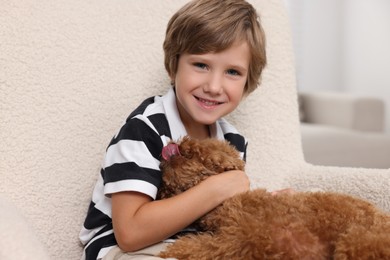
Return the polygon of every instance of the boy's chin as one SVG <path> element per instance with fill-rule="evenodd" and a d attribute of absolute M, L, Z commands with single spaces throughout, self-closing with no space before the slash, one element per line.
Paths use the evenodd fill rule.
<path fill-rule="evenodd" d="M 206 118 L 200 119 L 196 119 L 194 120 L 200 124 L 205 125 L 212 125 L 221 117 L 217 117 L 213 118 L 209 118 L 205 119 Z"/>

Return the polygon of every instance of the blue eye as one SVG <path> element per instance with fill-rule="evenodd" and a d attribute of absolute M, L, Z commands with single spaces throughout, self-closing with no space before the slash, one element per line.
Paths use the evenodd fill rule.
<path fill-rule="evenodd" d="M 228 69 L 230 70 L 227 70 L 227 73 L 231 75 L 236 76 L 240 75 L 240 73 L 236 70 L 232 69 Z"/>
<path fill-rule="evenodd" d="M 199 68 L 202 69 L 207 69 L 207 65 L 203 63 L 194 63 L 194 66 Z"/>

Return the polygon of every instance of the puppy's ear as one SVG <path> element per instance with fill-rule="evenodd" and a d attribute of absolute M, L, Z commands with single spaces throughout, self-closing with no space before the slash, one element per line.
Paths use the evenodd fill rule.
<path fill-rule="evenodd" d="M 178 178 L 176 170 L 177 172 L 178 165 L 180 165 L 181 158 L 177 158 L 176 156 L 172 156 L 169 160 L 163 160 L 161 161 L 160 168 L 163 174 L 162 177 L 162 182 L 158 191 L 157 199 L 161 199 L 168 198 L 178 194 L 181 192 L 181 187 L 178 186 Z"/>

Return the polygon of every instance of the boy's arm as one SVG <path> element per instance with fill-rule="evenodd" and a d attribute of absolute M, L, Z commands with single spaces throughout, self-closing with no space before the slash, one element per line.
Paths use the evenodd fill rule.
<path fill-rule="evenodd" d="M 144 194 L 136 192 L 123 192 L 112 194 L 112 217 L 115 236 L 119 247 L 124 251 L 135 251 L 163 240 L 178 232 L 220 204 L 225 200 L 238 193 L 249 190 L 249 180 L 245 173 L 241 171 L 230 171 L 228 172 L 210 177 L 196 186 L 179 195 L 168 199 L 152 201 L 150 197 Z"/>

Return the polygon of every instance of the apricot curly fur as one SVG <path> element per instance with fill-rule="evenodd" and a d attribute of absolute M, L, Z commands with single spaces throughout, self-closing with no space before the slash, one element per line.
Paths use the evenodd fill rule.
<path fill-rule="evenodd" d="M 173 257 L 179 259 L 208 259 L 212 260 L 225 259 L 273 259 L 310 260 L 333 259 L 339 260 L 350 259 L 390 259 L 390 214 L 381 211 L 368 202 L 348 195 L 328 192 L 300 192 L 292 195 L 284 194 L 274 196 L 263 189 L 258 189 L 235 196 L 204 216 L 195 223 L 202 233 L 183 236 L 161 253 L 160 257 Z M 210 139 L 200 141 L 185 137 L 179 144 L 180 155 L 174 156 L 169 161 L 162 161 L 161 166 L 163 173 L 163 183 L 157 198 L 163 199 L 174 196 L 194 186 L 209 176 L 221 173 L 227 170 L 238 169 L 243 170 L 245 165 L 234 148 L 226 142 Z"/>

